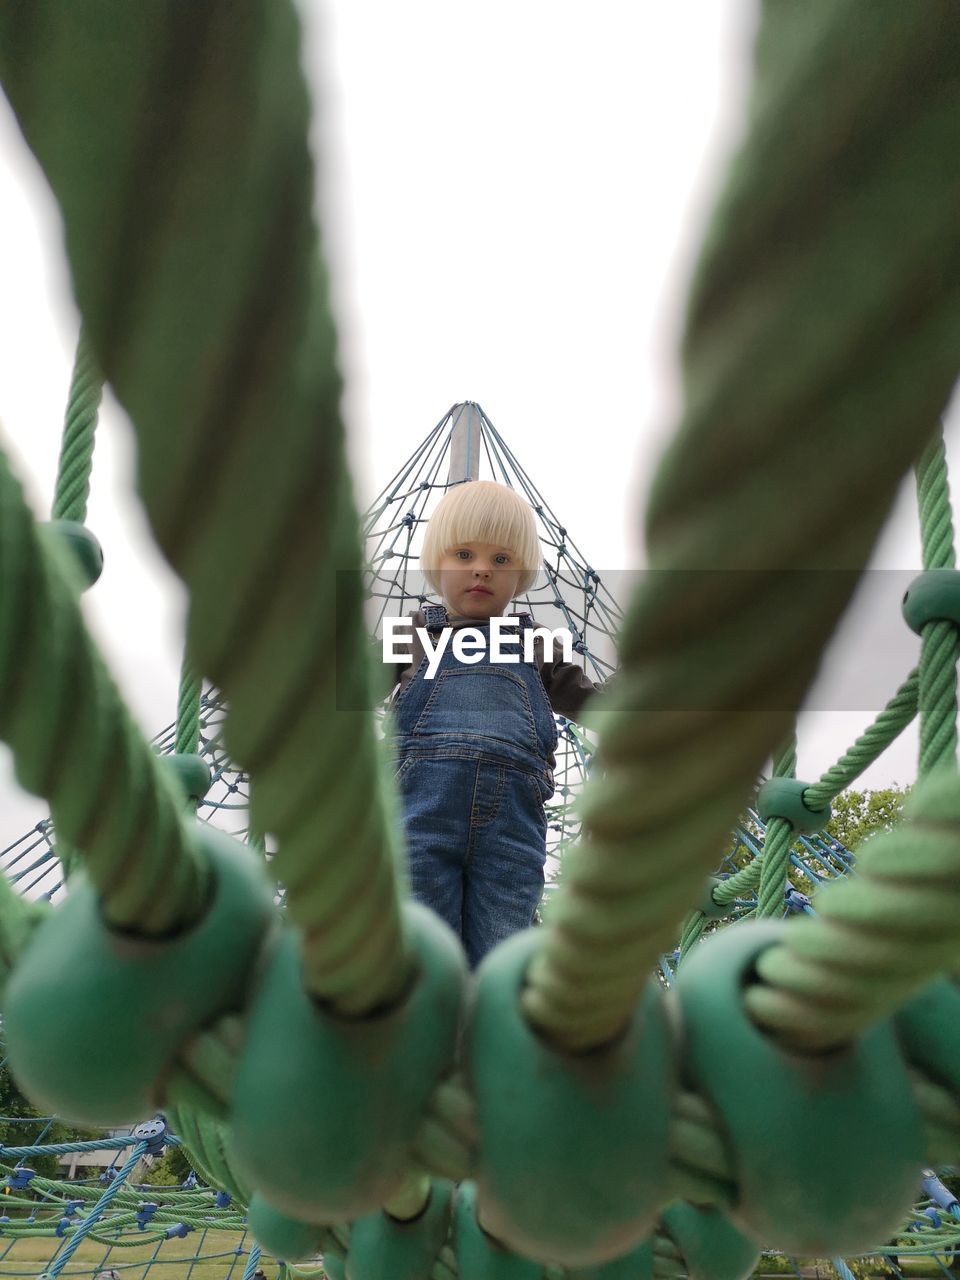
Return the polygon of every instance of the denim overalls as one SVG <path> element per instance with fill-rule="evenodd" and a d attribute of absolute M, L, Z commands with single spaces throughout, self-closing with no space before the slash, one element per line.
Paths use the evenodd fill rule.
<path fill-rule="evenodd" d="M 461 936 L 471 968 L 500 940 L 531 924 L 542 893 L 547 823 L 543 804 L 553 793 L 552 760 L 557 744 L 556 722 L 535 662 L 523 662 L 523 634 L 534 622 L 527 613 L 507 643 L 520 662 L 491 662 L 489 648 L 473 666 L 459 661 L 453 653 L 452 635 L 432 680 L 425 679 L 426 657 L 393 706 L 397 782 L 402 798 L 412 895 L 431 908 Z M 448 618 L 444 606 L 424 606 L 423 613 L 434 646 Z M 478 627 L 489 641 L 489 625 L 478 623 Z"/>

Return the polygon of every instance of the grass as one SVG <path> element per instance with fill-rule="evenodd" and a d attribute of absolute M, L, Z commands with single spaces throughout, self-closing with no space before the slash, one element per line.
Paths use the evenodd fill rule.
<path fill-rule="evenodd" d="M 112 1247 L 88 1241 L 83 1242 L 62 1272 L 62 1276 L 89 1276 L 100 1270 L 115 1269 L 123 1280 L 145 1280 L 151 1263 L 155 1269 L 151 1280 L 200 1280 L 241 1280 L 252 1239 L 238 1232 L 194 1230 L 185 1238 L 174 1237 L 161 1243 L 158 1253 L 156 1243 L 123 1247 Z M 63 1241 L 49 1238 L 25 1238 L 17 1241 L 0 1240 L 0 1277 L 37 1276 L 48 1268 Z M 265 1255 L 261 1264 L 268 1280 L 277 1280 L 278 1266 L 272 1257 Z M 235 1249 L 242 1243 L 244 1253 L 236 1256 Z"/>

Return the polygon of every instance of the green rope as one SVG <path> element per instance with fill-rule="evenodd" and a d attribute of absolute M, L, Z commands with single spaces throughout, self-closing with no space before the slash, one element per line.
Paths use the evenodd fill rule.
<path fill-rule="evenodd" d="M 955 926 L 960 902 L 960 780 L 954 770 L 943 769 L 918 782 L 906 804 L 904 827 L 869 840 L 858 855 L 858 874 L 822 886 L 816 895 L 817 917 L 801 917 L 792 923 L 787 942 L 764 953 L 757 965 L 763 983 L 749 989 L 745 1002 L 755 1020 L 800 1048 L 818 1050 L 847 1042 L 870 1024 L 888 1016 L 934 976 L 960 968 L 960 934 Z"/>
<path fill-rule="evenodd" d="M 183 1106 L 167 1106 L 166 1112 L 169 1125 L 180 1137 L 190 1156 L 191 1161 L 205 1182 L 219 1190 L 225 1191 L 243 1208 L 248 1205 L 251 1192 L 243 1180 L 239 1179 L 234 1168 L 225 1151 L 225 1130 L 222 1123 L 189 1107 Z"/>
<path fill-rule="evenodd" d="M 202 681 L 194 672 L 185 657 L 181 667 L 175 735 L 175 751 L 180 754 L 194 753 L 198 749 L 200 729 L 200 712 Z"/>
<path fill-rule="evenodd" d="M 923 627 L 919 673 L 920 744 L 920 776 L 941 765 L 957 762 L 957 661 L 960 656 L 960 631 L 951 621 L 932 621 Z M 942 433 L 938 432 L 923 453 L 916 467 L 918 501 L 920 510 L 923 565 L 925 570 L 956 567 L 953 527 Z"/>
<path fill-rule="evenodd" d="M 960 176 L 950 162 L 960 93 L 955 74 L 960 36 L 942 3 L 764 7 L 749 138 L 735 161 L 696 276 L 684 347 L 685 415 L 653 488 L 648 517 L 650 572 L 630 610 L 621 642 L 620 684 L 602 728 L 596 769 L 583 797 L 583 843 L 570 852 L 541 952 L 531 964 L 523 1001 L 529 1019 L 570 1048 L 602 1043 L 623 1024 L 657 955 L 671 947 L 678 922 L 699 891 L 765 757 L 789 729 L 916 448 L 918 424 L 933 423 L 955 380 L 960 342 L 960 249 L 953 226 Z M 807 514 L 813 491 L 832 519 L 812 527 Z M 747 608 L 765 627 L 743 627 Z"/>
<path fill-rule="evenodd" d="M 98 410 L 102 395 L 102 382 L 82 327 L 76 350 L 62 434 L 55 492 L 51 515 L 54 520 L 62 519 L 83 523 L 86 517 Z M 65 880 L 69 878 L 82 862 L 80 856 L 57 833 L 56 850 Z"/>
<path fill-rule="evenodd" d="M 76 351 L 64 423 L 52 517 L 81 523 L 85 520 L 98 410 L 102 394 L 102 380 L 85 334 L 81 330 Z"/>
<path fill-rule="evenodd" d="M 0 736 L 13 748 L 17 779 L 25 789 L 48 800 L 56 830 L 69 847 L 81 851 L 90 876 L 102 895 L 105 917 L 110 923 L 149 934 L 166 932 L 193 919 L 203 898 L 204 871 L 180 815 L 180 800 L 150 747 L 143 741 L 83 623 L 72 582 L 58 550 L 38 537 L 38 529 L 4 457 L 0 454 L 0 585 L 5 607 L 0 613 Z"/>
<path fill-rule="evenodd" d="M 838 761 L 804 792 L 804 799 L 811 809 L 823 808 L 856 779 L 896 738 L 916 715 L 919 678 L 918 671 L 914 670 L 873 722 Z M 756 890 L 760 884 L 764 858 L 770 846 L 769 826 L 763 856 L 757 855 L 745 866 L 714 887 L 713 896 L 718 904 L 725 905 Z M 680 963 L 701 938 L 706 924 L 704 913 L 696 909 L 688 915 L 683 924 L 680 943 Z"/>
<path fill-rule="evenodd" d="M 803 799 L 811 809 L 820 809 L 827 805 L 882 754 L 917 714 L 919 674 L 915 668 L 874 721 L 834 765 L 824 773 L 820 780 L 806 789 Z M 713 896 L 718 904 L 725 905 L 756 890 L 760 884 L 763 855 L 756 855 L 742 868 L 714 887 Z M 694 910 L 684 920 L 681 931 L 679 964 L 683 961 L 700 939 L 706 926 L 706 918 L 702 911 Z"/>
<path fill-rule="evenodd" d="M 757 915 L 761 917 L 781 916 L 784 910 L 784 890 L 786 882 L 790 855 L 795 839 L 791 824 L 783 818 L 773 817 L 766 825 L 760 871 Z M 793 732 L 774 760 L 773 776 L 794 778 L 796 774 L 797 754 L 796 736 Z"/>
<path fill-rule="evenodd" d="M 189 10 L 172 0 L 135 5 L 105 0 L 93 21 L 86 9 L 42 3 L 0 9 L 0 75 L 21 127 L 62 208 L 73 283 L 93 351 L 137 431 L 139 486 L 157 541 L 190 592 L 187 657 L 226 697 L 225 747 L 251 780 L 252 826 L 277 838 L 274 870 L 287 889 L 287 914 L 301 931 L 307 988 L 345 1014 L 360 1014 L 396 998 L 408 982 L 410 959 L 401 927 L 398 824 L 375 740 L 363 617 L 359 525 L 346 472 L 334 329 L 313 219 L 313 173 L 308 144 L 310 111 L 302 73 L 299 26 L 291 0 L 256 0 L 242 9 L 220 2 Z"/>
<path fill-rule="evenodd" d="M 919 673 L 915 668 L 875 720 L 853 745 L 821 778 L 804 791 L 804 802 L 813 810 L 822 809 L 858 778 L 892 743 L 917 714 Z"/>

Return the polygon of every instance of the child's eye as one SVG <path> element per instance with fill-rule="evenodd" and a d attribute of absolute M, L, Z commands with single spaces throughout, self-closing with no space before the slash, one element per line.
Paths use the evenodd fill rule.
<path fill-rule="evenodd" d="M 455 553 L 458 558 L 465 559 L 469 559 L 471 553 L 467 550 L 459 550 Z"/>
<path fill-rule="evenodd" d="M 510 560 L 510 556 L 500 553 L 495 558 L 498 563 L 508 564 Z"/>

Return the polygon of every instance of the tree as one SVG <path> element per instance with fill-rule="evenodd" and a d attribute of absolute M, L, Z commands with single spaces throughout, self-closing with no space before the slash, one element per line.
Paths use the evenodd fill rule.
<path fill-rule="evenodd" d="M 185 1148 L 179 1145 L 166 1147 L 161 1157 L 154 1160 L 145 1179 L 149 1184 L 167 1186 L 179 1186 L 194 1171 Z"/>
<path fill-rule="evenodd" d="M 0 1066 L 0 1117 L 37 1118 L 37 1125 L 4 1123 L 0 1120 L 0 1142 L 5 1146 L 26 1146 L 34 1144 L 45 1127 L 38 1119 L 42 1114 L 21 1092 L 6 1064 Z M 42 1140 L 43 1144 L 86 1140 L 101 1136 L 95 1132 L 68 1126 L 62 1122 L 58 1121 L 46 1131 Z M 40 1154 L 23 1159 L 23 1163 L 42 1177 L 55 1178 L 59 1176 L 59 1164 L 56 1155 Z"/>
<path fill-rule="evenodd" d="M 844 792 L 832 802 L 832 819 L 825 829 L 851 851 L 857 850 L 868 837 L 879 831 L 890 831 L 901 821 L 904 802 L 910 791 L 894 783 L 890 788 L 859 791 L 851 790 Z"/>

